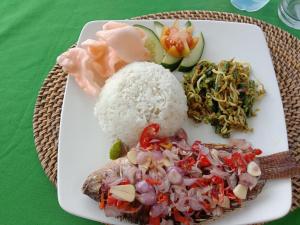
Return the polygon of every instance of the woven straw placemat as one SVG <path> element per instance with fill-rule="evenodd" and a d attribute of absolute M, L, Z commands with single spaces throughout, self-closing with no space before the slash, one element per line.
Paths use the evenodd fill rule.
<path fill-rule="evenodd" d="M 264 31 L 271 54 L 274 65 L 284 107 L 286 121 L 288 133 L 289 149 L 294 153 L 298 160 L 300 160 L 300 42 L 297 38 L 286 32 L 274 26 L 253 18 L 229 13 L 206 11 L 179 11 L 175 12 L 169 12 L 147 15 L 134 18 L 135 19 L 186 19 L 209 20 L 230 21 L 256 24 Z M 55 65 L 49 73 L 41 88 L 36 102 L 33 119 L 33 127 L 35 144 L 39 159 L 46 174 L 52 183 L 56 185 L 58 139 L 61 109 L 63 101 L 67 74 L 63 72 L 60 66 Z M 300 206 L 300 177 L 295 177 L 292 179 L 293 189 L 293 201 L 292 210 Z"/>

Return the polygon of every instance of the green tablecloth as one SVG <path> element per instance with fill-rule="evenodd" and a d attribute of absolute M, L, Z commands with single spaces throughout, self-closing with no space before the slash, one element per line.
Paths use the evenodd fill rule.
<path fill-rule="evenodd" d="M 167 11 L 194 9 L 232 12 L 255 17 L 276 25 L 286 30 L 300 38 L 300 32 L 287 27 L 277 18 L 277 10 L 278 0 L 273 0 L 259 12 L 253 13 L 245 13 L 237 10 L 230 4 L 229 0 L 185 0 L 181 1 L 153 0 L 88 0 L 82 1 L 66 0 L 62 1 L 44 0 L 37 1 L 33 0 L 2 0 L 0 4 L 0 94 L 1 101 L 0 108 L 0 125 L 0 225 L 61 225 L 66 224 L 79 225 L 98 224 L 95 222 L 89 221 L 69 214 L 60 208 L 58 204 L 55 187 L 50 184 L 39 163 L 35 149 L 32 130 L 32 118 L 35 101 L 40 87 L 47 73 L 55 62 L 57 55 L 66 49 L 76 41 L 83 25 L 90 20 L 105 19 L 124 19 L 145 14 Z M 279 224 L 295 224 L 297 220 L 300 221 L 300 209 L 279 220 L 271 223 L 272 225 Z"/>

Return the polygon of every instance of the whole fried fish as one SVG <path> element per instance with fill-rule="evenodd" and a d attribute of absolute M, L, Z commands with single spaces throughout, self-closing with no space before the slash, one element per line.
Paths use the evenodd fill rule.
<path fill-rule="evenodd" d="M 256 156 L 261 154 L 261 150 L 253 148 L 243 140 L 231 145 L 205 144 L 198 141 L 189 146 L 185 138 L 177 138 L 171 137 L 166 144 L 158 141 L 155 149 L 143 150 L 140 145 L 130 151 L 126 156 L 110 162 L 105 166 L 89 175 L 83 185 L 82 192 L 100 203 L 100 208 L 104 209 L 105 215 L 117 217 L 139 224 L 187 224 L 208 222 L 216 219 L 225 213 L 241 207 L 243 202 L 255 199 L 263 188 L 267 180 L 290 177 L 300 174 L 300 165 L 289 151 L 277 153 L 267 156 Z M 124 187 L 133 185 L 135 192 L 134 200 L 129 203 L 123 200 L 122 195 L 115 194 L 112 187 L 117 186 Z M 148 193 L 155 193 L 155 201 L 146 198 Z M 118 208 L 117 204 L 125 202 L 126 208 Z M 132 159 L 132 150 L 137 153 Z M 161 151 L 157 150 L 157 145 L 160 146 Z M 149 189 L 144 192 L 144 188 Z M 144 156 L 148 154 L 148 158 Z"/>

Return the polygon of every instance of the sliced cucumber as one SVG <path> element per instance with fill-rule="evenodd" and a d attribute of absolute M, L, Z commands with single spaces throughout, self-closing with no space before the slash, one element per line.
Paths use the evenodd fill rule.
<path fill-rule="evenodd" d="M 154 21 L 154 26 L 155 32 L 158 37 L 162 37 L 161 36 L 164 26 L 161 22 L 157 21 Z"/>
<path fill-rule="evenodd" d="M 146 33 L 147 37 L 145 44 L 145 47 L 149 50 L 151 55 L 154 62 L 158 64 L 161 64 L 162 61 L 164 56 L 164 52 L 165 52 L 162 46 L 161 45 L 160 41 L 156 34 L 150 29 L 142 25 L 136 24 L 134 26 L 139 28 L 143 30 Z"/>
<path fill-rule="evenodd" d="M 170 70 L 171 71 L 172 71 L 176 70 L 180 63 L 182 59 L 183 58 L 178 58 L 174 57 L 167 53 L 166 54 L 163 59 L 161 65 Z"/>
<path fill-rule="evenodd" d="M 204 40 L 202 32 L 201 32 L 199 36 L 199 38 L 198 42 L 194 48 L 192 50 L 188 56 L 184 57 L 179 66 L 178 70 L 182 72 L 187 72 L 191 70 L 197 63 L 200 59 L 202 55 L 205 43 Z"/>

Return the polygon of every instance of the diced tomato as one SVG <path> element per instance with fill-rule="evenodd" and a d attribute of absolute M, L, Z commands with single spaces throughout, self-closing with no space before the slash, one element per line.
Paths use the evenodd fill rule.
<path fill-rule="evenodd" d="M 198 178 L 194 184 L 196 184 L 198 186 L 205 187 L 203 186 L 208 186 L 210 183 L 210 179 L 202 178 Z"/>
<path fill-rule="evenodd" d="M 158 132 L 159 132 L 160 128 L 159 124 L 154 123 L 149 125 L 148 125 L 143 131 L 140 138 L 140 146 L 145 149 L 151 145 L 150 141 L 157 136 Z"/>
<path fill-rule="evenodd" d="M 167 195 L 163 193 L 159 193 L 157 196 L 157 203 L 168 202 L 169 198 L 168 195 Z"/>
<path fill-rule="evenodd" d="M 262 154 L 262 150 L 260 149 L 254 149 L 253 151 L 255 155 L 259 155 Z"/>
<path fill-rule="evenodd" d="M 236 168 L 231 158 L 227 157 L 224 157 L 223 160 L 225 165 L 229 166 L 231 169 L 235 169 Z"/>
<path fill-rule="evenodd" d="M 202 154 L 200 155 L 198 161 L 199 159 L 199 163 L 200 167 L 206 167 L 211 166 L 211 164 L 207 157 L 208 156 L 206 156 Z"/>
<path fill-rule="evenodd" d="M 217 176 L 213 176 L 211 180 L 212 183 L 215 184 L 222 184 L 223 183 L 224 185 L 224 181 L 221 177 Z"/>
<path fill-rule="evenodd" d="M 253 153 L 249 152 L 251 153 L 246 153 L 244 156 L 244 160 L 248 163 L 254 160 L 255 158 L 255 153 Z"/>
<path fill-rule="evenodd" d="M 127 209 L 129 207 L 130 203 L 125 201 L 118 200 L 116 204 L 116 207 L 120 209 Z"/>
<path fill-rule="evenodd" d="M 152 225 L 160 225 L 160 222 L 161 218 L 159 217 L 152 217 L 150 216 L 149 220 L 149 224 Z"/>
<path fill-rule="evenodd" d="M 115 206 L 116 205 L 118 200 L 113 197 L 110 195 L 109 195 L 107 199 L 107 203 L 108 205 Z"/>
<path fill-rule="evenodd" d="M 130 184 L 130 183 L 129 179 L 123 179 L 125 180 L 121 181 L 119 185 L 123 185 Z"/>
<path fill-rule="evenodd" d="M 148 184 L 153 185 L 160 185 L 161 183 L 161 181 L 154 179 L 150 178 L 146 178 L 145 180 Z"/>
<path fill-rule="evenodd" d="M 173 208 L 173 212 L 175 221 L 179 222 L 185 225 L 190 225 L 190 221 L 185 217 L 181 215 L 179 211 L 175 208 Z"/>
<path fill-rule="evenodd" d="M 178 162 L 178 166 L 184 170 L 189 170 L 193 167 L 192 166 L 196 164 L 196 160 L 191 156 L 189 157 L 188 157 L 179 161 Z"/>
<path fill-rule="evenodd" d="M 175 45 L 177 50 L 178 50 L 181 54 L 184 48 L 184 43 L 183 45 L 182 41 L 178 41 L 178 43 L 177 41 Z"/>
<path fill-rule="evenodd" d="M 240 168 L 241 170 L 241 172 L 246 172 L 247 168 L 247 166 L 243 160 L 242 157 L 241 153 L 237 152 L 234 152 L 232 155 L 232 160 L 235 165 L 236 168 Z"/>

